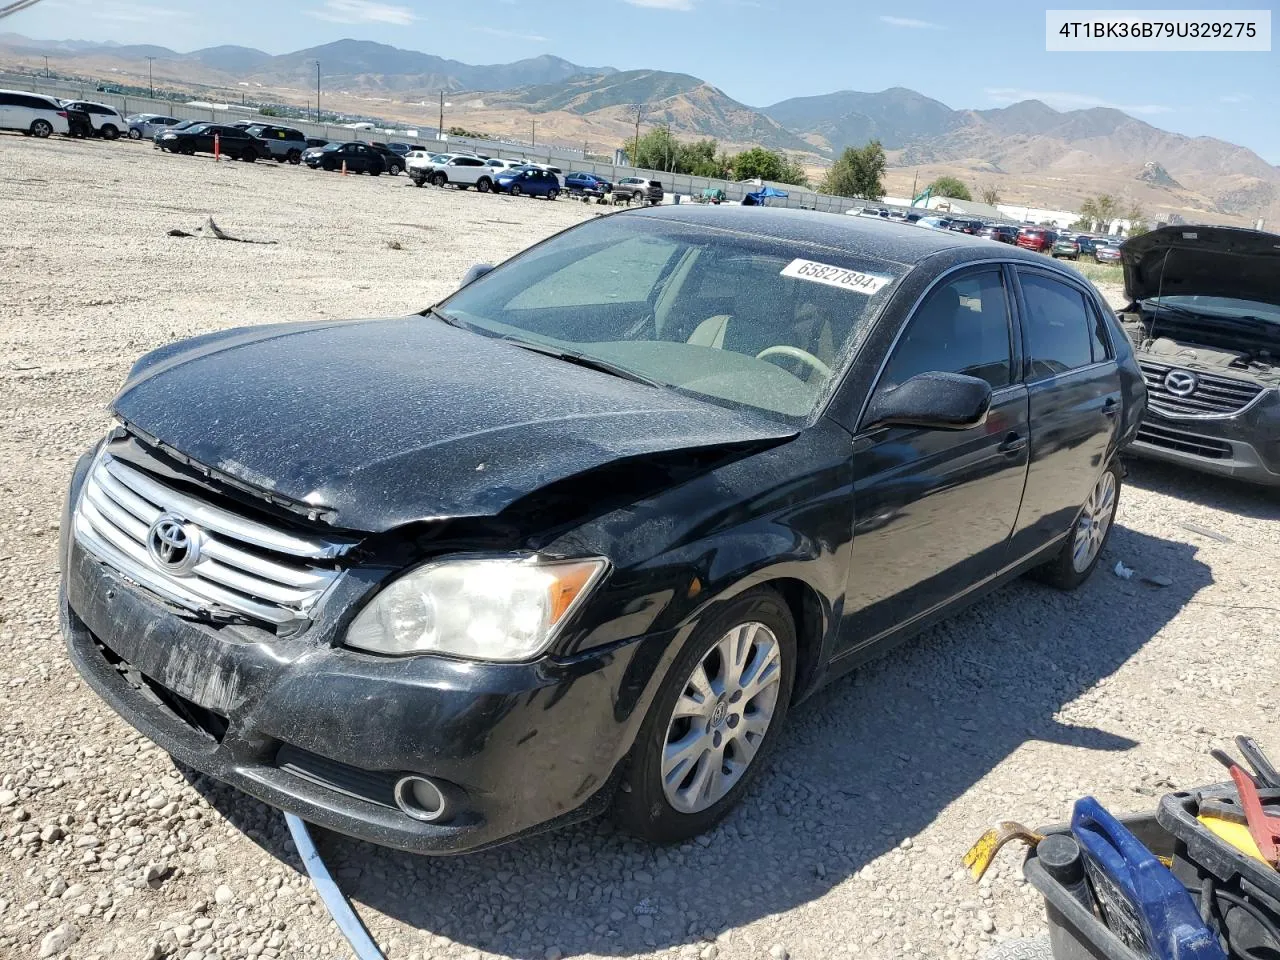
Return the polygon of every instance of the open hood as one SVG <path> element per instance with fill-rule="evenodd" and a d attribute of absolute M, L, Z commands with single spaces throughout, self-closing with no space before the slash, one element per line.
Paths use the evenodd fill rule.
<path fill-rule="evenodd" d="M 1126 293 L 1132 302 L 1159 296 L 1194 296 L 1230 298 L 1280 305 L 1280 235 L 1241 228 L 1173 225 L 1155 230 L 1126 241 L 1121 248 Z"/>
<path fill-rule="evenodd" d="M 336 526 L 376 533 L 417 519 L 493 516 L 555 483 L 607 467 L 723 449 L 780 442 L 794 436 L 797 428 L 558 361 L 427 318 L 415 316 L 404 319 L 286 324 L 219 332 L 159 349 L 140 360 L 112 406 L 134 428 L 183 455 L 250 486 L 323 511 Z"/>

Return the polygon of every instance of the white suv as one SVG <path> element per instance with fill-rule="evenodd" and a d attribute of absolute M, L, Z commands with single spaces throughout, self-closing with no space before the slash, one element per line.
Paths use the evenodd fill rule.
<path fill-rule="evenodd" d="M 429 182 L 436 186 L 455 185 L 461 190 L 473 186 L 480 192 L 484 193 L 492 190 L 496 178 L 501 172 L 477 156 L 450 154 L 435 156 L 424 160 L 408 160 L 408 172 L 415 185 L 420 187 Z"/>
<path fill-rule="evenodd" d="M 53 98 L 31 92 L 0 89 L 0 129 L 18 130 L 28 135 L 44 138 L 56 132 L 65 135 L 69 133 L 69 124 L 66 110 Z"/>
<path fill-rule="evenodd" d="M 62 101 L 63 108 L 80 110 L 88 114 L 94 133 L 108 140 L 114 140 L 128 130 L 128 125 L 117 110 L 107 105 L 88 101 L 73 101 Z"/>

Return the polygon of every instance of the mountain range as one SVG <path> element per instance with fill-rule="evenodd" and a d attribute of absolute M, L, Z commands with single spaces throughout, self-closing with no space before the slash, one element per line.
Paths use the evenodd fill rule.
<path fill-rule="evenodd" d="M 711 84 L 690 74 L 581 65 L 549 55 L 503 64 L 476 65 L 376 43 L 349 39 L 280 55 L 240 46 L 219 46 L 183 53 L 156 46 L 69 41 L 51 42 L 0 33 L 0 66 L 35 67 L 46 54 L 61 72 L 146 79 L 148 56 L 157 82 L 227 92 L 255 88 L 255 96 L 305 103 L 315 83 L 315 62 L 319 59 L 326 106 L 417 124 L 432 122 L 435 97 L 445 91 L 451 101 L 447 122 L 498 136 L 523 138 L 533 128 L 542 140 L 593 144 L 595 150 L 623 145 L 634 133 L 638 106 L 644 128 L 667 124 L 678 137 L 713 137 L 730 149 L 756 145 L 783 150 L 819 166 L 845 148 L 878 139 L 888 152 L 891 182 L 908 169 L 928 178 L 949 172 L 971 183 L 998 187 L 1003 196 L 1034 205 L 1072 204 L 1092 192 L 1109 191 L 1148 207 L 1194 215 L 1205 212 L 1239 218 L 1280 217 L 1280 169 L 1246 148 L 1209 137 L 1190 137 L 1166 131 L 1110 107 L 1058 111 L 1035 99 L 987 110 L 957 109 L 901 86 L 875 92 L 846 91 L 789 99 L 759 109 L 740 102 Z"/>

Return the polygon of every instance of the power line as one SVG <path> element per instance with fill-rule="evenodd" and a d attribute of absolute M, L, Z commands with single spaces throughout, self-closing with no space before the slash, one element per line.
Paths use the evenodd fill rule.
<path fill-rule="evenodd" d="M 16 2 L 12 2 L 0 7 L 0 18 L 6 17 L 35 5 L 40 0 L 16 0 Z"/>

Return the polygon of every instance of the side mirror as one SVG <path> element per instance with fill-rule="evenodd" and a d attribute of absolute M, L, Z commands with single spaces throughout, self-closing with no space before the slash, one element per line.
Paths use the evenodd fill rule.
<path fill-rule="evenodd" d="M 865 422 L 868 427 L 897 425 L 943 430 L 965 430 L 983 425 L 987 418 L 991 403 L 991 387 L 986 380 L 964 375 L 941 372 L 926 372 L 913 377 L 896 387 L 877 394 L 870 404 Z"/>
<path fill-rule="evenodd" d="M 494 269 L 493 264 L 483 263 L 478 263 L 469 268 L 462 281 L 461 286 L 465 286 Z"/>

